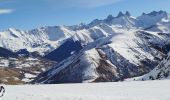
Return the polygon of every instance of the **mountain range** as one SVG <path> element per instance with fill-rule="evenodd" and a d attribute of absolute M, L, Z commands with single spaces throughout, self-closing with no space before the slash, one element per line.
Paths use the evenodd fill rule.
<path fill-rule="evenodd" d="M 137 17 L 133 17 L 128 11 L 124 13 L 121 12 L 116 16 L 109 15 L 107 18 L 102 20 L 98 19 L 93 20 L 90 24 L 82 24 L 70 26 L 53 26 L 43 27 L 31 30 L 9 29 L 0 33 L 0 47 L 10 50 L 12 52 L 17 53 L 18 51 L 18 56 L 21 57 L 26 54 L 30 54 L 29 56 L 33 57 L 37 57 L 51 61 L 51 60 L 57 62 L 56 64 L 52 66 L 48 69 L 40 73 L 32 82 L 33 83 L 53 84 L 60 83 L 69 83 L 92 82 L 101 82 L 120 81 L 129 78 L 140 76 L 153 71 L 163 62 L 168 55 L 167 55 L 170 50 L 170 16 L 167 12 L 163 11 L 154 11 L 148 14 L 144 13 Z M 161 69 L 162 70 L 167 69 L 168 65 L 162 64 L 167 68 Z M 26 52 L 21 54 L 23 50 Z"/>

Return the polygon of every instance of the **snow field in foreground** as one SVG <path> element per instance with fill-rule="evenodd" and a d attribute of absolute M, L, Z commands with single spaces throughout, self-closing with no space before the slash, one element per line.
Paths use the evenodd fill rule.
<path fill-rule="evenodd" d="M 168 80 L 163 80 L 161 81 L 146 81 L 128 82 L 124 82 L 104 83 L 93 83 L 73 84 L 67 84 L 47 85 L 19 85 L 17 86 L 5 85 L 6 92 L 5 94 L 0 100 L 170 100 L 170 94 L 169 96 L 170 90 L 170 81 Z"/>

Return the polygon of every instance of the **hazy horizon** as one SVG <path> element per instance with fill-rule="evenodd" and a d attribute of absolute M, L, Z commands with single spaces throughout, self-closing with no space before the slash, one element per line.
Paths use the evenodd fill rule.
<path fill-rule="evenodd" d="M 44 26 L 65 25 L 74 25 L 82 23 L 86 23 L 86 24 L 97 18 L 98 19 L 103 19 L 105 18 L 110 14 L 114 15 L 112 16 L 117 16 L 118 12 L 121 11 L 123 12 L 128 11 L 133 15 L 131 16 L 138 16 L 142 14 L 143 12 L 148 13 L 152 11 L 156 11 L 163 10 L 168 12 L 169 14 L 170 10 L 168 5 L 170 5 L 170 1 L 152 0 L 134 1 L 136 0 L 92 0 L 94 1 L 86 0 L 87 1 L 79 0 L 65 0 L 61 1 L 55 0 L 28 0 L 30 1 L 22 0 L 0 0 L 0 26 L 1 26 L 0 30 L 5 30 L 9 28 L 26 29 L 32 29 Z"/>

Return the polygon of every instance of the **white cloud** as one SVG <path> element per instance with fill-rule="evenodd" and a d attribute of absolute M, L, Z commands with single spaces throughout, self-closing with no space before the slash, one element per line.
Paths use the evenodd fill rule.
<path fill-rule="evenodd" d="M 54 0 L 42 0 L 45 1 L 47 3 L 49 3 L 51 5 L 55 4 L 53 5 L 60 7 L 65 7 L 63 8 L 68 7 L 83 8 L 91 8 L 103 6 L 109 5 L 113 4 L 117 2 L 124 1 L 122 0 L 60 0 L 62 1 Z"/>
<path fill-rule="evenodd" d="M 5 14 L 12 13 L 14 11 L 11 9 L 0 9 L 0 14 Z"/>
<path fill-rule="evenodd" d="M 82 7 L 96 7 L 108 5 L 121 1 L 122 0 L 70 0 L 68 1 L 72 2 L 73 6 Z"/>

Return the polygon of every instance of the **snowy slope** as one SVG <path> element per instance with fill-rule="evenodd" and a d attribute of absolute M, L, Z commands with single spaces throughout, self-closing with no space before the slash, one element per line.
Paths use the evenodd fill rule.
<path fill-rule="evenodd" d="M 85 81 L 83 82 L 101 81 L 112 81 L 114 76 L 116 81 L 117 80 L 118 80 L 117 74 L 116 71 L 116 67 L 109 62 L 111 61 L 108 61 L 104 60 L 104 55 L 102 58 L 99 52 L 95 49 L 91 49 L 91 50 L 86 51 L 74 56 L 72 56 L 68 59 L 63 61 L 59 64 L 53 68 L 44 73 L 40 74 L 38 78 L 36 79 L 35 79 L 34 83 L 40 82 L 44 83 L 48 84 L 47 83 L 51 84 L 52 83 L 79 83 Z"/>
<path fill-rule="evenodd" d="M 150 28 L 145 28 L 147 24 L 150 27 L 154 25 L 149 24 L 147 19 L 153 20 L 152 24 L 156 24 L 155 26 L 162 22 L 163 19 L 169 20 L 167 13 L 162 11 L 158 12 L 152 12 L 148 14 L 144 14 L 137 18 L 132 17 L 127 11 L 124 15 L 121 11 L 117 17 L 110 16 L 106 19 L 102 20 L 95 20 L 86 27 L 80 30 L 76 30 L 76 34 L 72 36 L 73 40 L 79 41 L 84 46 L 81 51 L 72 55 L 59 63 L 51 69 L 44 73 L 41 73 L 34 82 L 37 83 L 58 83 L 87 82 L 110 81 L 116 81 L 131 77 L 142 75 L 152 70 L 164 57 L 169 50 L 170 40 L 170 31 L 159 28 L 163 31 L 156 31 Z M 144 24 L 138 24 L 142 19 L 142 23 L 147 22 Z M 144 18 L 141 16 L 147 16 L 148 18 Z M 160 26 L 164 26 L 163 24 Z"/>
<path fill-rule="evenodd" d="M 5 94 L 4 95 L 0 100 L 169 100 L 170 98 L 170 94 L 169 96 L 170 88 L 169 90 L 170 85 L 170 81 L 146 81 L 144 82 L 127 82 L 107 83 L 97 83 L 77 84 L 68 84 L 48 85 L 22 85 L 14 86 L 6 85 L 4 86 L 6 90 Z"/>
<path fill-rule="evenodd" d="M 170 79 L 170 53 L 168 53 L 168 56 L 160 62 L 158 66 L 156 67 L 150 72 L 142 76 L 135 78 L 133 79 L 138 80 L 153 80 L 160 79 L 158 80 Z"/>
<path fill-rule="evenodd" d="M 38 79 L 36 80 L 37 82 L 50 83 L 57 83 L 78 82 L 109 81 L 115 81 L 120 80 L 123 78 L 131 77 L 140 75 L 150 71 L 150 70 L 154 68 L 159 60 L 164 56 L 163 52 L 160 51 L 149 45 L 155 45 L 162 47 L 164 44 L 165 46 L 164 41 L 161 36 L 157 35 L 157 33 L 146 33 L 142 31 L 138 32 L 134 31 L 130 30 L 132 31 L 123 31 L 123 33 L 118 35 L 111 38 L 104 38 L 90 44 L 86 47 L 79 53 L 75 54 L 69 58 L 65 60 L 64 60 L 55 66 L 55 67 L 48 71 L 39 75 Z M 166 42 L 168 38 L 164 38 Z"/>

